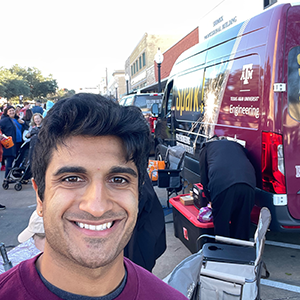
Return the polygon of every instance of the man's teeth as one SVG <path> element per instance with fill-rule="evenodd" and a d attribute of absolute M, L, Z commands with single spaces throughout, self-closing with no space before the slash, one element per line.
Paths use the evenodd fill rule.
<path fill-rule="evenodd" d="M 112 222 L 105 223 L 100 225 L 93 225 L 82 223 L 76 222 L 77 225 L 81 228 L 83 228 L 96 231 L 100 231 L 110 228 L 112 226 Z"/>

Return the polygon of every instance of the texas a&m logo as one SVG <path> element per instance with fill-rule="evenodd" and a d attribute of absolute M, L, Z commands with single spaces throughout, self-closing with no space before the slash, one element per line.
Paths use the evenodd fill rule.
<path fill-rule="evenodd" d="M 243 80 L 243 84 L 247 84 L 249 83 L 249 79 L 252 79 L 253 70 L 252 68 L 253 64 L 246 64 L 248 65 L 243 65 L 243 69 L 242 74 L 240 80 Z"/>

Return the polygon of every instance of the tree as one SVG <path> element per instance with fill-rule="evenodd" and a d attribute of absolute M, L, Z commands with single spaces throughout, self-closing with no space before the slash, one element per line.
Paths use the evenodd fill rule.
<path fill-rule="evenodd" d="M 48 98 L 51 99 L 55 101 L 55 100 L 59 100 L 61 99 L 70 97 L 76 94 L 75 90 L 69 90 L 65 88 L 61 89 L 57 89 L 56 94 Z"/>
<path fill-rule="evenodd" d="M 19 97 L 17 96 L 22 95 L 26 97 L 30 95 L 30 89 L 29 84 L 25 81 L 23 80 L 13 79 L 5 82 L 5 87 L 6 91 L 5 92 L 5 96 L 8 100 L 14 97 Z"/>
<path fill-rule="evenodd" d="M 52 95 L 56 93 L 57 86 L 57 82 L 52 78 L 52 74 L 45 78 L 42 74 L 41 71 L 36 68 L 22 68 L 16 64 L 9 69 L 6 69 L 2 67 L 0 69 L 0 96 L 6 97 L 9 99 L 21 95 L 30 99 L 46 97 L 49 95 Z"/>
<path fill-rule="evenodd" d="M 13 73 L 8 69 L 1 67 L 0 70 L 0 81 L 2 85 L 5 81 L 15 79 L 20 79 L 21 81 L 22 77 L 23 76 L 19 76 L 17 73 Z"/>
<path fill-rule="evenodd" d="M 48 94 L 53 94 L 55 93 L 57 88 L 58 88 L 56 81 L 57 80 L 46 80 L 48 81 L 44 81 L 36 83 L 31 92 L 33 97 L 47 97 Z"/>
<path fill-rule="evenodd" d="M 52 75 L 47 76 L 49 77 L 44 77 L 39 69 L 35 68 L 29 68 L 25 69 L 18 66 L 19 65 L 14 65 L 10 70 L 11 72 L 20 76 L 25 80 L 27 81 L 31 89 L 31 98 L 47 97 L 48 94 L 53 94 L 55 93 L 57 88 L 57 84 L 56 80 L 53 80 Z"/>
<path fill-rule="evenodd" d="M 2 84 L 0 84 L 0 97 L 5 97 L 6 93 L 6 87 Z"/>
<path fill-rule="evenodd" d="M 17 64 L 12 67 L 9 70 L 12 74 L 16 74 L 17 76 L 22 78 L 22 79 L 27 81 L 29 85 L 33 87 L 37 84 L 42 81 L 45 81 L 45 79 L 42 75 L 41 71 L 36 68 L 27 68 L 27 69 L 20 67 Z"/>

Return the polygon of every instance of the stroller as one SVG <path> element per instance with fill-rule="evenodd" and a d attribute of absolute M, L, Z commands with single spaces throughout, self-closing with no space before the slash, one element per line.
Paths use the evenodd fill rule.
<path fill-rule="evenodd" d="M 15 183 L 14 188 L 17 192 L 18 191 L 22 190 L 22 184 L 27 184 L 29 181 L 32 175 L 31 175 L 29 154 L 30 152 L 30 145 L 31 141 L 27 139 L 21 146 L 19 150 L 16 158 L 14 159 L 12 167 L 9 171 L 8 175 L 7 176 L 4 180 L 2 186 L 5 191 L 9 188 L 9 184 L 11 184 Z"/>
<path fill-rule="evenodd" d="M 205 243 L 201 250 L 182 261 L 172 272 L 166 281 L 170 285 L 184 294 L 188 299 L 195 300 L 230 299 L 260 300 L 260 279 L 270 277 L 262 258 L 265 241 L 265 236 L 271 220 L 271 215 L 268 208 L 264 207 L 261 210 L 256 232 L 254 236 L 254 242 L 245 241 L 241 240 L 218 236 L 203 235 L 198 238 L 208 238 L 213 239 L 218 243 Z M 264 268 L 265 276 L 261 275 Z"/>

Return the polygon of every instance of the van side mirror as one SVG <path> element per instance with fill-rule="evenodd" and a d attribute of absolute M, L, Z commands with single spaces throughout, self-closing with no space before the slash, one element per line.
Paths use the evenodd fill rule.
<path fill-rule="evenodd" d="M 153 117 L 158 117 L 159 112 L 159 108 L 157 103 L 154 103 L 151 107 L 151 112 Z"/>

